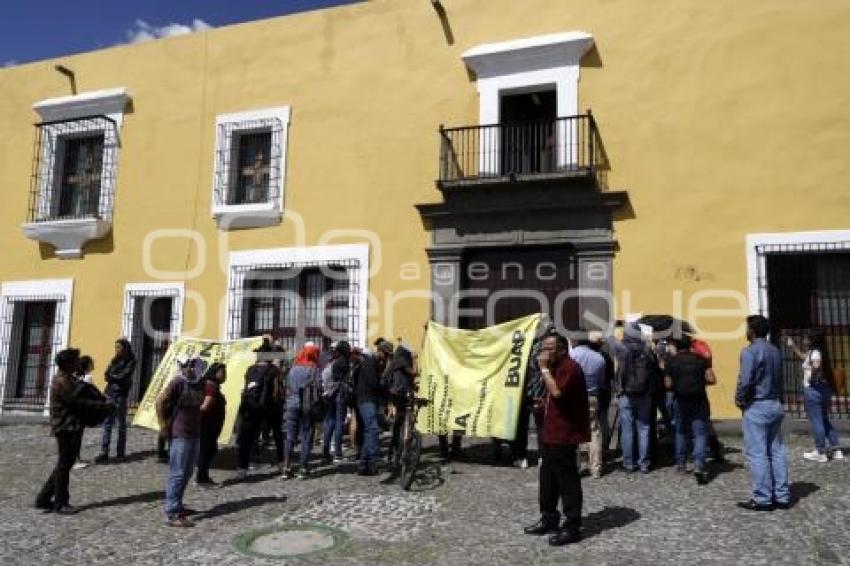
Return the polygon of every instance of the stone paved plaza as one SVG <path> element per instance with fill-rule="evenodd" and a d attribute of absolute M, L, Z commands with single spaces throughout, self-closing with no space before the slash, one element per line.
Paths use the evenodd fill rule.
<path fill-rule="evenodd" d="M 552 548 L 542 539 L 522 535 L 522 526 L 537 519 L 537 469 L 522 470 L 487 462 L 489 445 L 472 446 L 464 461 L 442 466 L 432 451 L 427 454 L 419 481 L 409 493 L 378 478 L 357 477 L 352 463 L 338 469 L 320 468 L 312 479 L 282 481 L 261 464 L 244 483 L 226 482 L 225 488 L 205 491 L 189 485 L 185 504 L 200 511 L 195 528 L 178 530 L 164 525 L 162 505 L 166 466 L 157 462 L 153 453 L 155 438 L 151 431 L 131 429 L 129 462 L 76 469 L 71 478 L 71 503 L 83 509 L 78 515 L 67 517 L 45 514 L 32 507 L 34 496 L 55 461 L 55 443 L 42 424 L 0 424 L 0 542 L 0 564 L 280 564 L 285 561 L 241 553 L 234 544 L 239 536 L 257 530 L 273 530 L 299 523 L 332 527 L 344 534 L 331 549 L 298 560 L 328 564 L 515 564 L 560 563 L 581 564 L 850 564 L 850 462 L 808 463 L 799 456 L 808 445 L 804 437 L 791 436 L 792 489 L 798 501 L 792 510 L 753 514 L 736 508 L 734 502 L 748 497 L 748 481 L 738 438 L 727 438 L 729 463 L 714 471 L 711 483 L 704 487 L 664 466 L 647 476 L 629 476 L 616 469 L 599 480 L 584 480 L 585 508 L 584 541 L 571 547 Z M 87 431 L 82 456 L 90 461 L 96 454 L 100 431 Z M 213 478 L 223 480 L 233 477 L 232 454 L 225 453 Z M 327 535 L 313 533 L 313 539 L 331 538 Z"/>

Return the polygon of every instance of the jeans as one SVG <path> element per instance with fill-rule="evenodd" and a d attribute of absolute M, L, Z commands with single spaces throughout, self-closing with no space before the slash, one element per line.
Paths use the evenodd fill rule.
<path fill-rule="evenodd" d="M 379 454 L 379 429 L 377 415 L 377 404 L 373 401 L 358 403 L 358 408 L 363 424 L 363 444 L 360 451 L 360 468 L 366 470 L 372 470 L 376 465 Z"/>
<path fill-rule="evenodd" d="M 827 442 L 834 448 L 839 446 L 838 436 L 829 419 L 829 410 L 832 394 L 831 389 L 825 385 L 804 387 L 804 402 L 806 411 L 811 427 L 811 431 L 814 436 L 816 449 L 819 454 L 826 454 Z"/>
<path fill-rule="evenodd" d="M 323 422 L 323 455 L 330 458 L 331 448 L 331 443 L 333 440 L 333 450 L 336 457 L 342 457 L 342 447 L 343 431 L 347 409 L 338 388 L 333 395 L 327 398 L 327 401 L 329 406 Z"/>
<path fill-rule="evenodd" d="M 568 445 L 541 444 L 539 448 L 541 459 L 539 474 L 539 504 L 542 517 L 553 524 L 558 522 L 559 516 L 557 505 L 560 498 L 565 521 L 564 527 L 577 530 L 581 525 L 581 517 L 583 501 L 583 495 L 576 455 L 576 446 Z"/>
<path fill-rule="evenodd" d="M 694 448 L 693 457 L 695 472 L 704 470 L 706 455 L 708 411 L 707 401 L 701 399 L 697 400 L 679 399 L 676 402 L 677 411 L 675 419 L 675 449 L 677 465 L 684 466 L 687 460 L 687 442 L 688 432 L 692 433 L 694 441 Z"/>
<path fill-rule="evenodd" d="M 753 500 L 759 505 L 768 505 L 775 501 L 779 503 L 788 503 L 790 499 L 787 458 L 786 452 L 781 433 L 781 425 L 784 415 L 781 402 L 777 400 L 760 400 L 754 402 L 744 410 L 742 429 L 743 427 L 745 454 L 749 465 L 752 481 Z"/>
<path fill-rule="evenodd" d="M 286 435 L 284 460 L 288 463 L 294 449 L 296 436 L 300 437 L 301 448 L 300 459 L 300 464 L 301 470 L 306 470 L 310 455 L 313 442 L 313 434 L 314 428 L 309 418 L 305 418 L 301 413 L 300 408 L 287 408 L 285 416 Z"/>
<path fill-rule="evenodd" d="M 82 438 L 82 431 L 78 432 L 60 432 L 56 434 L 58 450 L 58 457 L 57 462 L 52 472 L 44 484 L 36 498 L 36 506 L 43 508 L 53 507 L 57 509 L 69 504 L 69 475 L 72 467 L 79 455 Z"/>
<path fill-rule="evenodd" d="M 109 398 L 115 403 L 115 412 L 108 416 L 103 423 L 102 447 L 101 452 L 104 455 L 108 455 L 111 441 L 112 429 L 117 419 L 118 426 L 118 434 L 116 451 L 117 457 L 121 458 L 125 456 L 126 451 L 127 417 L 127 398 L 125 394 L 121 393 L 114 393 L 110 391 Z"/>
<path fill-rule="evenodd" d="M 197 438 L 171 438 L 169 461 L 169 476 L 166 488 L 165 513 L 169 519 L 176 518 L 183 509 L 183 496 L 187 485 L 191 477 L 199 449 L 199 442 Z"/>
<path fill-rule="evenodd" d="M 634 440 L 635 428 L 637 429 L 639 458 L 638 465 L 642 471 L 646 471 L 650 468 L 649 447 L 650 426 L 652 399 L 650 393 L 636 395 L 623 394 L 619 398 L 621 441 L 624 468 L 630 471 L 634 470 Z"/>

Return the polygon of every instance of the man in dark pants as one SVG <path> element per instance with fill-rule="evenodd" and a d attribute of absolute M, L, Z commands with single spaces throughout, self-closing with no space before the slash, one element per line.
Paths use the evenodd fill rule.
<path fill-rule="evenodd" d="M 378 374 L 373 360 L 358 348 L 352 348 L 351 363 L 353 379 L 355 384 L 357 411 L 363 426 L 358 425 L 358 431 L 362 431 L 362 441 L 360 445 L 360 459 L 358 467 L 358 474 L 367 476 L 376 475 L 379 456 L 379 434 L 378 415 L 379 381 Z"/>
<path fill-rule="evenodd" d="M 238 438 L 238 446 L 237 479 L 243 480 L 247 478 L 251 455 L 254 449 L 269 407 L 273 401 L 274 381 L 279 373 L 272 363 L 273 357 L 273 347 L 268 341 L 264 341 L 255 351 L 258 355 L 257 360 L 246 372 L 245 379 L 245 387 L 242 392 L 239 410 L 240 424 Z"/>
<path fill-rule="evenodd" d="M 556 334 L 545 337 L 538 361 L 546 391 L 540 449 L 541 456 L 539 498 L 541 517 L 538 522 L 524 530 L 526 534 L 539 535 L 554 533 L 549 539 L 549 545 L 558 546 L 577 542 L 581 539 L 580 531 L 583 496 L 576 456 L 578 445 L 590 441 L 589 405 L 585 381 L 580 366 L 567 354 L 567 340 Z M 564 522 L 560 529 L 557 502 L 561 499 Z"/>
<path fill-rule="evenodd" d="M 71 348 L 61 351 L 56 355 L 55 363 L 60 368 L 50 384 L 50 419 L 51 431 L 58 441 L 58 459 L 55 467 L 36 498 L 35 506 L 46 511 L 54 511 L 59 514 L 68 515 L 75 514 L 78 510 L 69 504 L 69 477 L 70 471 L 79 454 L 84 427 L 79 416 L 87 411 L 114 411 L 114 404 L 110 401 L 101 401 L 79 398 L 74 395 L 76 380 L 74 373 L 79 357 L 79 350 Z"/>

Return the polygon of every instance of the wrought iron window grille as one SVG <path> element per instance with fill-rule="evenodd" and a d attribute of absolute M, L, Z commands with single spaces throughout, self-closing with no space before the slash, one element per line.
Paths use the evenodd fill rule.
<path fill-rule="evenodd" d="M 283 140 L 283 122 L 277 118 L 259 118 L 250 120 L 220 123 L 218 127 L 218 146 L 216 150 L 214 185 L 215 206 L 227 206 L 253 204 L 277 203 L 280 199 Z"/>
<path fill-rule="evenodd" d="M 67 120 L 37 123 L 34 145 L 28 220 L 32 222 L 89 218 L 112 220 L 117 160 L 120 143 L 117 123 L 111 117 L 100 115 Z"/>
<path fill-rule="evenodd" d="M 3 381 L 3 406 L 25 409 L 42 409 L 47 400 L 49 386 L 55 369 L 54 358 L 62 346 L 60 333 L 55 330 L 64 327 L 63 307 L 66 297 L 60 294 L 44 294 L 46 295 L 4 296 L 0 324 L 0 377 Z"/>

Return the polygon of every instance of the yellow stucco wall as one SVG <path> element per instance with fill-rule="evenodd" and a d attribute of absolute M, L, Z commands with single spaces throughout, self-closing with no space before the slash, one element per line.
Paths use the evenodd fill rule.
<path fill-rule="evenodd" d="M 221 245 L 234 250 L 296 245 L 290 225 L 226 233 L 224 245 L 210 213 L 211 189 L 216 114 L 291 104 L 285 207 L 306 218 L 306 245 L 315 245 L 327 230 L 338 228 L 370 229 L 380 237 L 382 269 L 370 282 L 370 291 L 383 305 L 386 294 L 429 288 L 425 248 L 430 241 L 412 204 L 437 201 L 438 124 L 464 125 L 478 122 L 478 96 L 459 54 L 477 44 L 580 29 L 593 34 L 597 48 L 581 62 L 580 108 L 592 107 L 611 163 L 609 186 L 628 190 L 635 215 L 616 221 L 615 293 L 631 292 L 631 305 L 618 313 L 671 311 L 673 289 L 681 289 L 686 301 L 696 291 L 717 287 L 746 293 L 745 233 L 835 229 L 847 227 L 850 129 L 847 95 L 850 90 L 850 3 L 783 0 L 761 2 L 502 0 L 444 0 L 455 44 L 448 45 L 438 16 L 426 0 L 375 0 L 365 3 L 217 29 L 206 33 L 104 50 L 0 70 L 0 238 L 0 281 L 72 277 L 75 284 L 70 342 L 93 354 L 103 368 L 120 329 L 124 283 L 150 281 L 142 266 L 142 242 L 152 228 L 192 228 L 208 242 L 201 259 L 187 240 L 162 242 L 154 248 L 155 266 L 164 270 L 180 270 L 200 259 L 208 264 L 202 275 L 185 283 L 208 303 L 201 316 L 188 300 L 183 327 L 211 337 L 222 336 L 220 306 L 228 281 L 217 260 Z M 127 86 L 134 102 L 122 128 L 113 235 L 88 245 L 83 260 L 58 261 L 48 248 L 24 238 L 19 227 L 26 217 L 33 146 L 34 101 L 69 94 L 66 80 L 52 69 L 59 61 L 75 70 L 80 91 Z M 735 416 L 730 400 L 743 338 L 713 342 L 721 384 L 712 392 L 716 416 Z M 429 309 L 424 299 L 400 302 L 392 331 L 371 320 L 369 334 L 402 335 L 417 343 Z M 420 279 L 403 281 L 398 272 L 403 262 L 418 263 Z M 737 325 L 735 320 L 705 320 L 707 329 L 722 330 Z"/>

